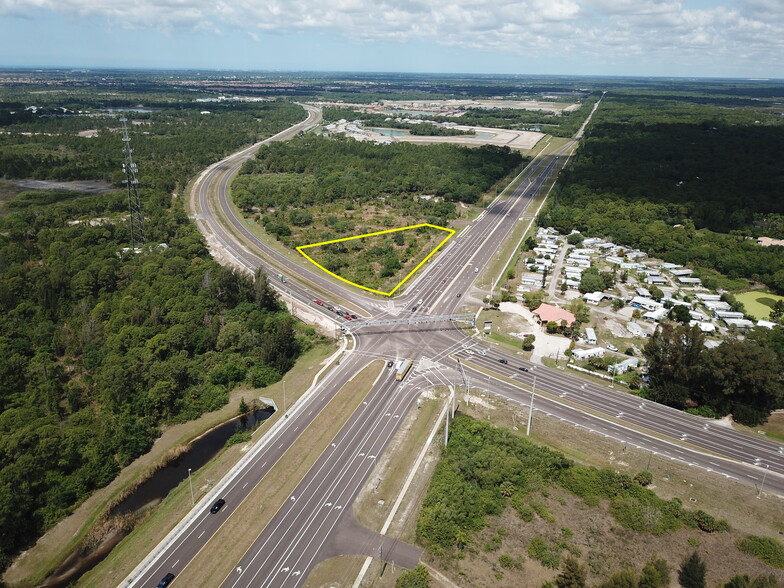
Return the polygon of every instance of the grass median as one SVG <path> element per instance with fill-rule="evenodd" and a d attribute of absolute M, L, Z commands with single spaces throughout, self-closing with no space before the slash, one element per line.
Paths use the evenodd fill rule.
<path fill-rule="evenodd" d="M 385 361 L 375 360 L 369 364 L 341 389 L 319 415 L 272 468 L 202 550 L 178 576 L 178 581 L 187 586 L 219 586 L 235 566 L 316 461 L 370 391 L 379 374 L 385 367 Z M 220 553 L 221 557 L 215 557 L 215 553 Z"/>

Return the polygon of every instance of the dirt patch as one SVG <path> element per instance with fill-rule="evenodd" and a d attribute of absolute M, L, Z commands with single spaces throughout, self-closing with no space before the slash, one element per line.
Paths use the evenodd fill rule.
<path fill-rule="evenodd" d="M 97 181 L 61 181 L 39 180 L 15 180 L 10 183 L 25 189 L 42 190 L 61 190 L 82 192 L 92 194 L 102 194 L 112 192 L 117 189 L 107 182 Z"/>

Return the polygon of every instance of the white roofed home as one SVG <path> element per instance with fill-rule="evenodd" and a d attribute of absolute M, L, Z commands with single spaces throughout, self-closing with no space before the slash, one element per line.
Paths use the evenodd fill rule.
<path fill-rule="evenodd" d="M 633 306 L 636 306 L 646 310 L 651 311 L 661 308 L 662 304 L 650 298 L 636 296 L 631 299 L 629 303 Z"/>
<path fill-rule="evenodd" d="M 659 309 L 647 312 L 643 316 L 644 319 L 656 322 L 658 322 L 664 318 L 665 318 L 669 311 L 665 308 L 659 308 Z"/>
<path fill-rule="evenodd" d="M 594 305 L 598 305 L 604 298 L 608 296 L 603 293 L 599 291 L 589 293 L 585 294 L 582 298 L 586 303 Z"/>
<path fill-rule="evenodd" d="M 573 350 L 572 355 L 574 359 L 580 361 L 594 357 L 604 357 L 605 349 L 601 347 L 596 347 L 589 349 L 577 349 Z"/>

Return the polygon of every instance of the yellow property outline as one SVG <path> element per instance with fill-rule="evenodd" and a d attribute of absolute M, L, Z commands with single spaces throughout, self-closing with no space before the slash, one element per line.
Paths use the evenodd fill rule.
<path fill-rule="evenodd" d="M 431 257 L 455 234 L 455 230 L 426 223 L 414 225 L 395 229 L 386 230 L 355 236 L 343 238 L 307 245 L 296 247 L 297 251 L 301 254 L 309 261 L 325 272 L 346 283 L 359 288 L 375 293 L 387 296 L 391 296 Z M 303 251 L 305 249 L 346 241 L 384 234 L 413 229 L 426 226 L 450 233 L 407 275 L 389 292 L 384 292 L 363 286 L 350 281 L 328 270 L 318 263 Z"/>

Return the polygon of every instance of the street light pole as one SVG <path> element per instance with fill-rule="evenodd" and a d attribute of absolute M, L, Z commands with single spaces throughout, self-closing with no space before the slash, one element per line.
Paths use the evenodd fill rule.
<path fill-rule="evenodd" d="M 535 392 L 536 380 L 536 375 L 533 378 L 533 384 L 531 396 L 531 400 L 529 410 L 526 435 L 530 437 L 530 431 L 532 423 L 533 408 Z"/>
<path fill-rule="evenodd" d="M 761 498 L 761 494 L 763 490 L 764 485 L 769 468 L 769 467 L 766 463 L 766 469 L 764 473 L 763 477 L 757 496 L 758 499 Z"/>
<path fill-rule="evenodd" d="M 287 419 L 286 408 L 286 381 L 284 380 L 282 381 L 283 385 L 283 405 L 284 417 L 286 417 Z"/>
<path fill-rule="evenodd" d="M 192 500 L 192 506 L 196 505 L 195 504 L 195 501 L 193 492 L 191 476 L 191 468 L 188 468 L 188 478 L 190 489 L 191 496 Z"/>

